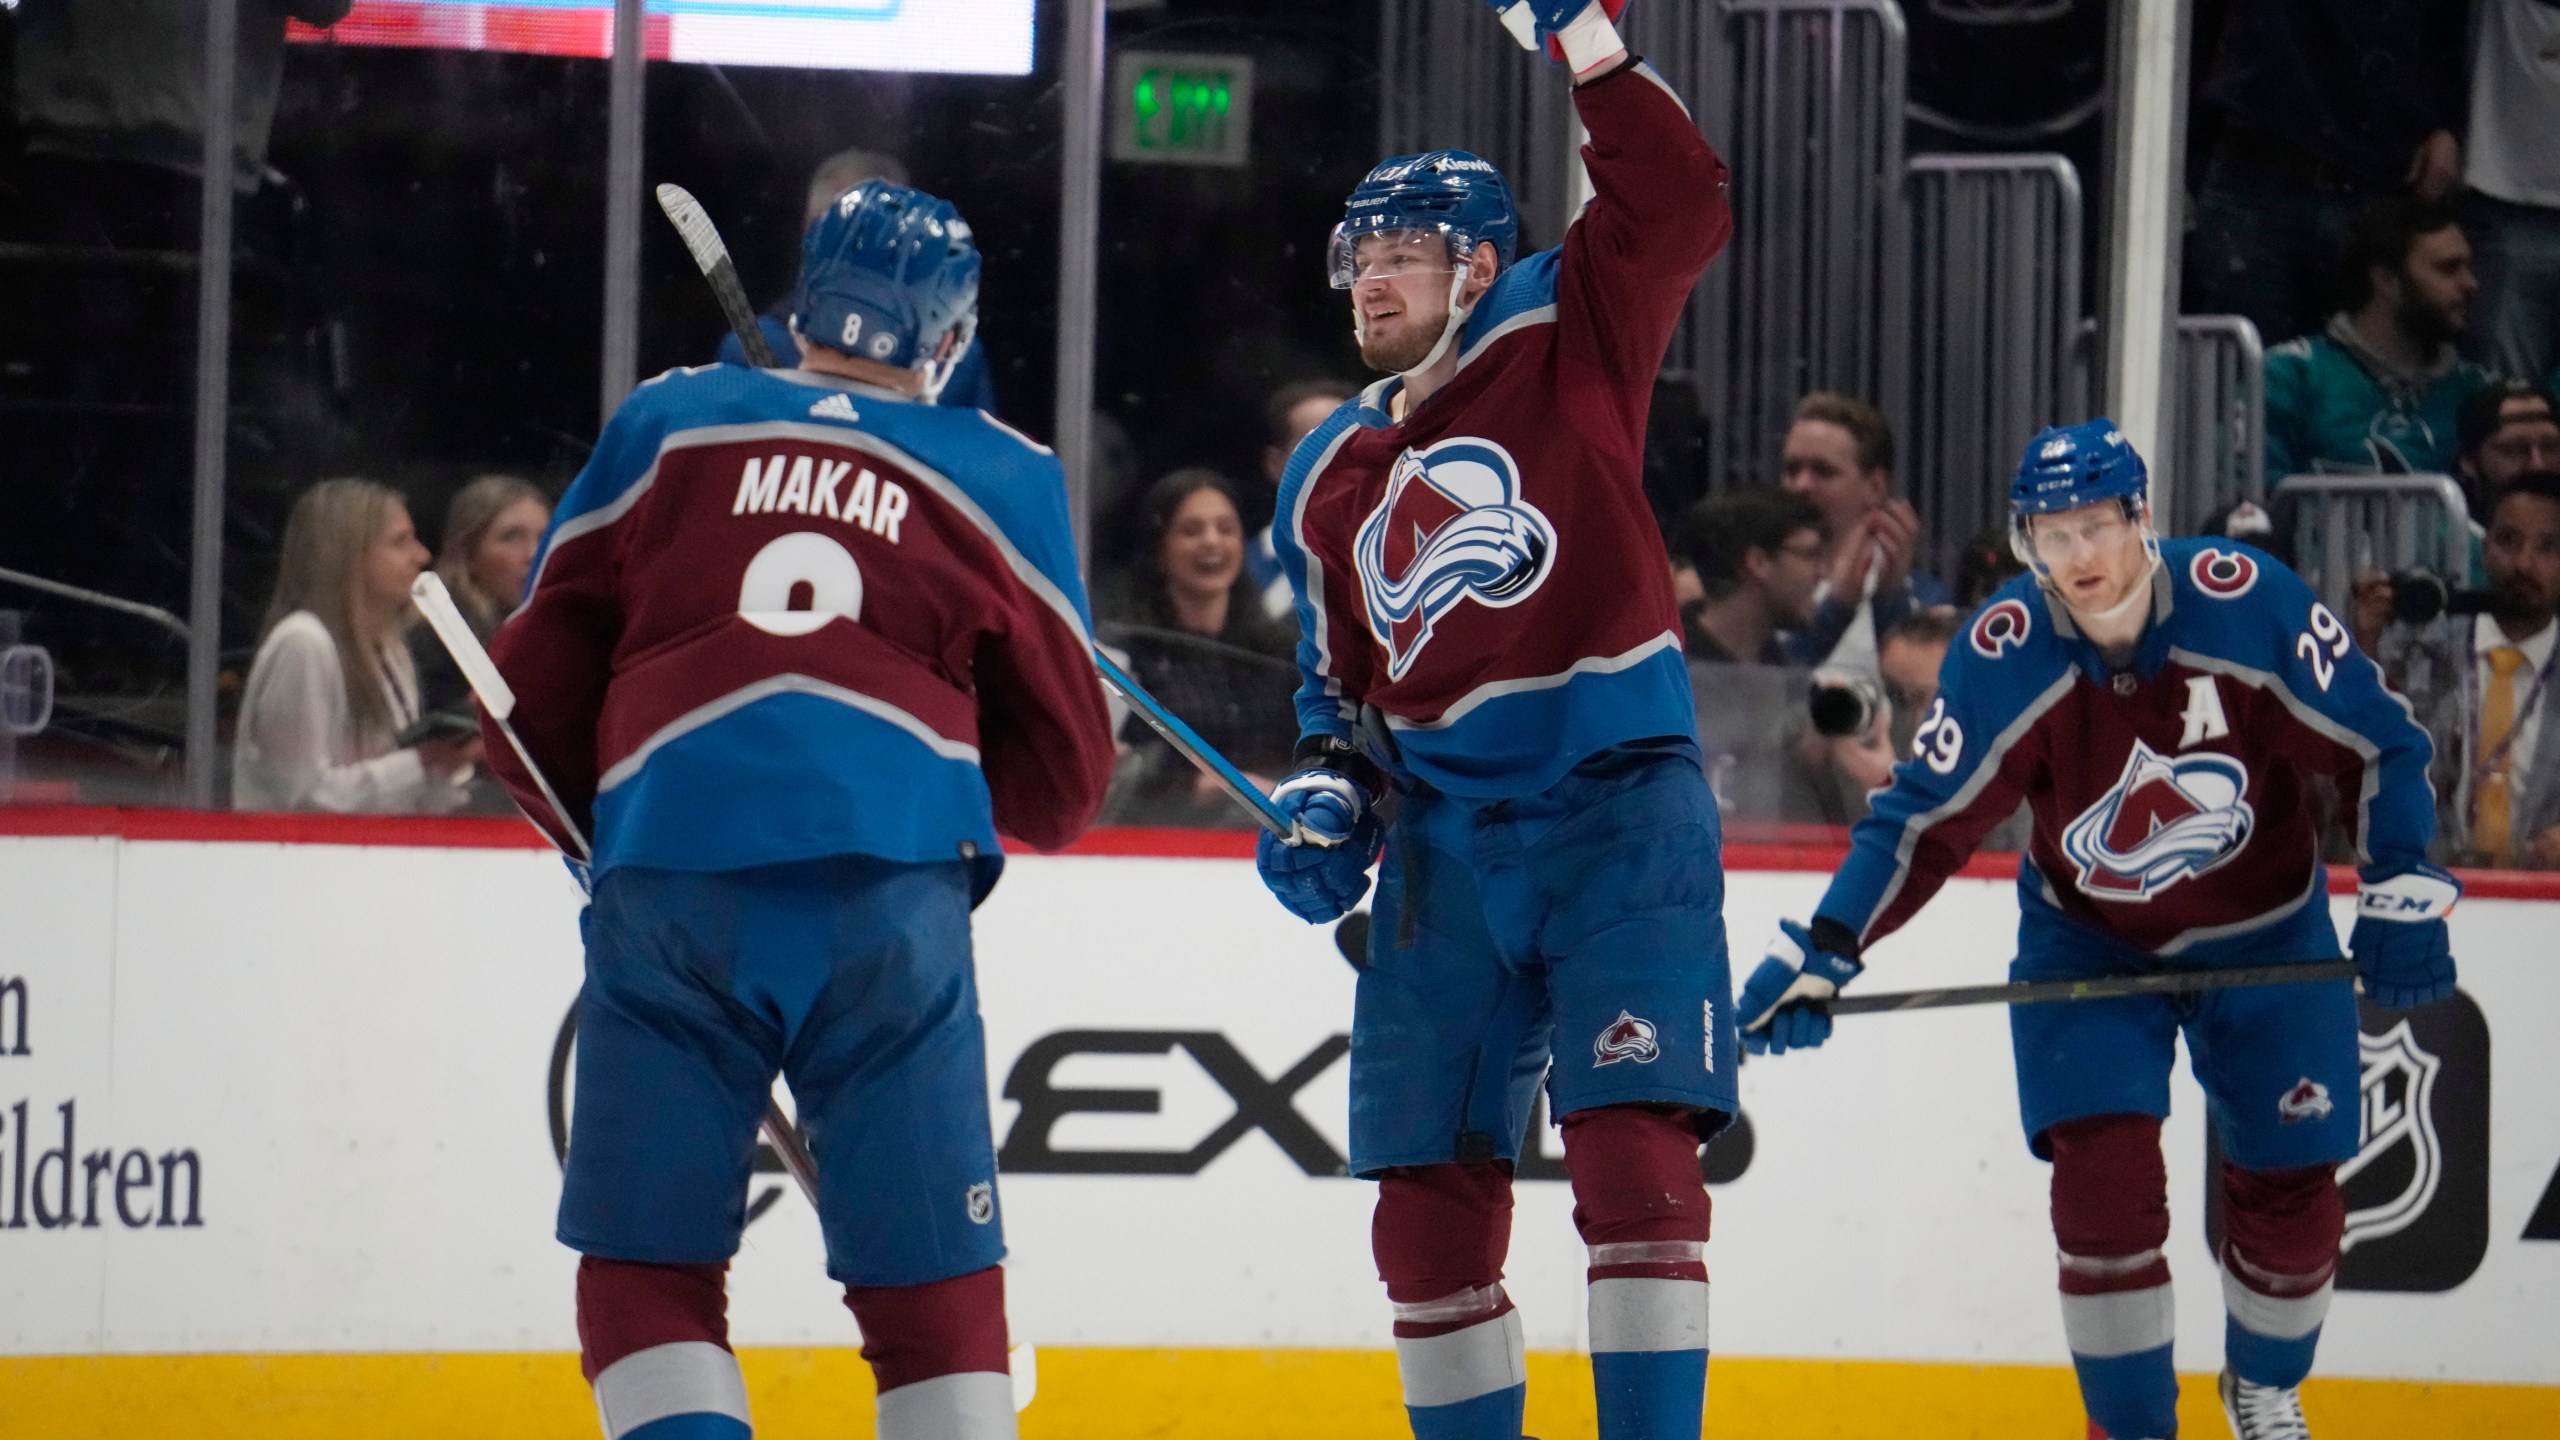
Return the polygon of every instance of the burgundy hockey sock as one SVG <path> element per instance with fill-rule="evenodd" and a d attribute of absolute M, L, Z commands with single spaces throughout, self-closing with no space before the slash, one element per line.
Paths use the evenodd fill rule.
<path fill-rule="evenodd" d="M 2163 1249 L 2169 1232 L 2166 1174 L 2156 1117 L 2120 1113 L 2065 1122 L 2045 1132 L 2053 1157 L 2051 1199 L 2065 1330 L 2089 1417 L 2117 1440 L 2174 1435 L 2176 1383 L 2172 1361 L 2174 1313 L 2169 1270 Z"/>
<path fill-rule="evenodd" d="M 993 1266 L 966 1275 L 921 1285 L 846 1289 L 846 1301 L 864 1333 L 863 1355 L 873 1368 L 879 1392 L 877 1433 L 881 1440 L 905 1440 L 929 1436 L 941 1440 L 1004 1440 L 1015 1435 L 1002 1269 Z"/>
<path fill-rule="evenodd" d="M 1394 1330 L 1409 1421 L 1418 1440 L 1517 1440 L 1525 1397 L 1524 1341 L 1517 1315 L 1499 1280 L 1511 1230 L 1511 1167 L 1498 1164 L 1407 1166 L 1383 1173 L 1373 1225 L 1373 1254 L 1396 1315 Z"/>
<path fill-rule="evenodd" d="M 2226 1360 L 2234 1375 L 2257 1384 L 2289 1388 L 2300 1384 L 2310 1371 L 2331 1296 L 2345 1214 L 2332 1165 L 2260 1171 L 2244 1170 L 2225 1162 L 2221 1176 L 2225 1223 L 2222 1276 L 2226 1307 Z"/>
<path fill-rule="evenodd" d="M 1703 1252 L 1710 1232 L 1711 1204 L 1699 1174 L 1697 1131 L 1686 1112 L 1660 1106 L 1610 1106 L 1566 1115 L 1562 1122 L 1567 1166 L 1576 1199 L 1574 1220 L 1588 1248 L 1588 1321 L 1601 1440 L 1644 1440 L 1699 1432 L 1705 1400 L 1709 1287 Z"/>
<path fill-rule="evenodd" d="M 607 1440 L 729 1440 L 749 1434 L 744 1383 L 728 1346 L 725 1312 L 725 1265 L 657 1265 L 589 1257 L 581 1259 L 577 1280 L 577 1315 L 583 1372 L 594 1388 Z"/>

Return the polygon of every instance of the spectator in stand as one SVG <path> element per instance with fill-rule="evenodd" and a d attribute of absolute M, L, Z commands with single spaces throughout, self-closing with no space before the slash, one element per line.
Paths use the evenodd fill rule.
<path fill-rule="evenodd" d="M 1246 544 L 1236 490 L 1224 476 L 1207 467 L 1186 467 L 1161 478 L 1147 493 L 1143 507 L 1150 541 L 1121 594 L 1101 608 L 1103 640 L 1126 651 L 1128 669 L 1153 695 L 1264 788 L 1286 770 L 1297 733 L 1294 708 L 1296 631 L 1265 616 L 1243 563 Z M 1233 825 L 1247 822 L 1224 795 L 1134 716 L 1120 725 L 1121 758 L 1104 811 L 1106 824 Z"/>
<path fill-rule="evenodd" d="M 1911 754 L 1912 738 L 1924 712 L 1936 697 L 1938 672 L 1961 619 L 1952 605 L 1913 609 L 1886 632 L 1878 644 L 1878 668 L 1882 683 L 1872 692 L 1881 701 L 1869 726 L 1862 733 L 1831 738 L 1818 756 L 1808 755 L 1808 762 L 1827 770 L 1835 781 L 1834 803 L 1850 824 L 1863 817 L 1868 793 L 1889 783 L 1892 765 Z"/>
<path fill-rule="evenodd" d="M 1782 488 L 1810 499 L 1821 513 L 1825 532 L 1824 577 L 1812 618 L 1786 640 L 1789 652 L 1800 663 L 1833 665 L 1872 674 L 1876 638 L 1916 606 L 1947 603 L 1952 597 L 1941 581 L 1913 569 L 1921 525 L 1910 503 L 1893 496 L 1894 438 L 1882 414 L 1861 400 L 1834 392 L 1813 392 L 1799 402 L 1782 451 Z"/>
<path fill-rule="evenodd" d="M 2026 568 L 2013 547 L 2010 528 L 2006 524 L 1989 527 L 1968 539 L 1960 552 L 1956 569 L 1954 604 L 1961 613 L 1968 615 L 1981 606 L 1997 589 Z"/>
<path fill-rule="evenodd" d="M 2460 358 L 2453 344 L 2464 334 L 2475 285 L 2467 242 L 2451 211 L 2439 204 L 2408 196 L 2379 201 L 2357 215 L 2348 233 L 2348 279 L 2354 288 L 2351 306 L 2331 317 L 2322 333 L 2294 339 L 2269 351 L 2265 366 L 2265 467 L 2270 486 L 2286 476 L 2313 472 L 2450 473 L 2456 460 L 2457 418 L 2465 402 L 2493 381 L 2485 370 Z"/>
<path fill-rule="evenodd" d="M 1801 628 L 1809 621 L 1822 575 L 1822 515 L 1812 502 L 1788 491 L 1738 490 L 1713 495 L 1698 503 L 1685 519 L 1678 538 L 1679 556 L 1694 573 L 1702 598 L 1684 609 L 1684 649 L 1691 660 L 1721 665 L 1782 666 L 1790 663 L 1780 633 Z"/>
<path fill-rule="evenodd" d="M 2482 615 L 2448 615 L 2422 625 L 2394 624 L 2382 637 L 2377 657 L 2393 687 L 2406 697 L 2435 744 L 2431 771 L 2438 798 L 2437 859 L 2443 864 L 2560 869 L 2560 644 L 2560 475 L 2546 470 L 2517 478 L 2495 501 L 2484 556 L 2488 586 Z"/>
<path fill-rule="evenodd" d="M 1911 755 L 1912 736 L 1920 719 L 1937 697 L 1939 673 L 1951 643 L 1964 619 L 1951 605 L 1915 611 L 1889 630 L 1879 643 L 1879 661 L 1884 680 L 1884 693 L 1892 708 L 1892 753 L 1899 758 Z"/>
<path fill-rule="evenodd" d="M 2549 0 L 2481 0 L 2471 76 L 2470 141 L 2463 175 L 2469 188 L 2464 219 L 2474 242 L 2481 287 L 2474 355 L 2504 374 L 2537 380 L 2560 376 L 2560 7 Z"/>
<path fill-rule="evenodd" d="M 459 807 L 481 748 L 476 729 L 419 739 L 405 733 L 420 720 L 419 684 L 403 637 L 411 614 L 409 588 L 429 560 L 398 493 L 367 480 L 339 479 L 317 484 L 295 504 L 283 536 L 281 572 L 243 698 L 234 759 L 234 805 L 242 810 L 317 810 L 343 812 L 440 812 Z"/>
<path fill-rule="evenodd" d="M 2521 474 L 2538 471 L 2560 471 L 2560 410 L 2544 388 L 2525 380 L 2504 379 L 2472 395 L 2458 416 L 2458 455 L 2454 473 L 2464 486 L 2474 518 L 2485 526 L 2498 495 Z"/>
<path fill-rule="evenodd" d="M 1176 470 L 1157 481 L 1144 498 L 1143 509 L 1152 542 L 1110 618 L 1155 629 L 1176 631 L 1284 660 L 1295 655 L 1295 627 L 1284 628 L 1262 612 L 1259 594 L 1245 573 L 1240 497 L 1234 485 L 1213 468 L 1194 466 Z"/>
<path fill-rule="evenodd" d="M 1265 405 L 1266 443 L 1261 459 L 1261 475 L 1271 495 L 1276 496 L 1287 465 L 1299 442 L 1360 390 L 1358 386 L 1331 379 L 1312 379 L 1293 382 L 1275 391 Z M 1253 537 L 1245 555 L 1248 574 L 1259 591 L 1264 612 L 1272 619 L 1294 625 L 1294 599 L 1279 565 L 1272 541 L 1277 517 Z"/>
<path fill-rule="evenodd" d="M 1822 514 L 1809 499 L 1779 489 L 1745 489 L 1712 494 L 1691 508 L 1676 531 L 1675 553 L 1696 575 L 1703 598 L 1684 608 L 1684 634 L 1706 773 L 1725 814 L 1741 820 L 1818 822 L 1829 818 L 1818 770 L 1823 739 L 1811 731 L 1806 702 L 1810 670 L 1790 660 L 1780 634 L 1809 620 L 1822 573 Z"/>
<path fill-rule="evenodd" d="M 843 193 L 868 180 L 879 179 L 903 186 L 909 184 L 907 168 L 897 156 L 856 147 L 839 151 L 822 160 L 813 171 L 804 198 L 803 231 L 812 225 Z M 982 336 L 962 357 L 936 402 L 941 405 L 995 412 L 996 398 L 991 368 Z M 774 301 L 758 318 L 759 327 L 778 360 L 785 368 L 794 364 L 798 352 L 790 324 L 799 304 L 796 289 Z M 734 333 L 722 337 L 714 358 L 720 363 L 746 365 L 744 346 Z"/>
<path fill-rule="evenodd" d="M 2189 313 L 2239 314 L 2251 319 L 2268 345 L 2311 333 L 2320 325 L 2354 214 L 2389 195 L 2441 200 L 2462 172 L 2458 132 L 2465 122 L 2466 8 L 2442 0 L 2231 0 L 2205 94 L 2221 128 L 2198 191 L 2184 272 Z"/>
<path fill-rule="evenodd" d="M 504 474 L 485 474 L 464 485 L 448 505 L 441 549 L 434 566 L 475 634 L 485 645 L 523 600 L 527 580 L 553 507 L 543 492 L 529 482 Z M 411 650 L 419 677 L 423 708 L 429 712 L 468 709 L 470 694 L 457 666 L 432 632 L 420 626 L 411 632 Z"/>

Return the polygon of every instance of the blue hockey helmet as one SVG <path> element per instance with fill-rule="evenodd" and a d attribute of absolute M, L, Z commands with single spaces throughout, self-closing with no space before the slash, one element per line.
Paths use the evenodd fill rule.
<path fill-rule="evenodd" d="M 982 262 L 969 226 L 949 202 L 915 189 L 874 178 L 843 192 L 811 225 L 805 237 L 793 329 L 807 340 L 858 358 L 925 372 L 929 392 L 937 390 L 973 337 Z M 956 332 L 962 343 L 945 353 L 942 341 Z"/>
<path fill-rule="evenodd" d="M 2102 417 L 2068 427 L 2047 427 L 2029 442 L 2010 487 L 2011 511 L 2018 516 L 2053 513 L 2112 499 L 2130 501 L 2129 509 L 2147 502 L 2149 481 L 2145 463 L 2113 422 Z"/>
<path fill-rule="evenodd" d="M 2029 532 L 2029 517 L 2062 512 L 2111 500 L 2118 501 L 2128 519 L 2140 520 L 2148 502 L 2149 476 L 2143 460 L 2113 421 L 2101 417 L 2070 426 L 2044 428 L 2029 443 L 2010 486 L 2012 549 L 2041 579 L 2046 570 L 2035 554 Z M 2143 539 L 2156 558 L 2158 541 L 2145 524 Z"/>
<path fill-rule="evenodd" d="M 1392 158 L 1375 167 L 1348 196 L 1345 218 L 1335 227 L 1328 250 L 1328 266 L 1334 287 L 1348 289 L 1356 276 L 1356 247 L 1361 236 L 1400 232 L 1435 232 L 1447 243 L 1450 259 L 1460 261 L 1482 243 L 1492 243 L 1503 267 L 1515 260 L 1518 240 L 1518 212 L 1507 183 L 1494 164 L 1461 150 L 1437 150 Z"/>

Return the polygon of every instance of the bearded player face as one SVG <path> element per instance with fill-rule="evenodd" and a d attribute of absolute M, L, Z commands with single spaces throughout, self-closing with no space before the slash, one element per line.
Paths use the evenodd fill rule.
<path fill-rule="evenodd" d="M 1449 318 L 1452 282 L 1460 273 L 1444 237 L 1433 231 L 1395 231 L 1362 236 L 1358 243 L 1351 295 L 1363 363 L 1378 372 L 1403 373 L 1421 365 L 1440 340 Z M 1469 258 L 1459 303 L 1470 304 L 1489 286 L 1499 262 L 1494 245 L 1483 242 Z"/>

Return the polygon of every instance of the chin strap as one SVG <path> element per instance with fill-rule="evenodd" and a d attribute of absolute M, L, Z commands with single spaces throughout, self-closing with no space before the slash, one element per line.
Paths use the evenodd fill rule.
<path fill-rule="evenodd" d="M 1435 345 L 1418 364 L 1399 373 L 1408 384 L 1417 376 L 1433 367 L 1446 355 L 1472 311 L 1472 306 L 1462 306 L 1460 299 L 1469 271 L 1461 266 L 1453 275 L 1448 298 L 1448 317 L 1441 335 Z M 1355 308 L 1355 337 L 1365 341 L 1364 324 L 1359 313 Z"/>
<path fill-rule="evenodd" d="M 2158 538 L 2146 524 L 2143 530 L 2143 541 L 2148 562 L 2142 579 L 2124 599 L 2102 612 L 2083 615 L 2053 588 L 2049 573 L 2041 566 L 2036 567 L 2038 579 L 2047 592 L 2056 596 L 2080 623 L 2084 631 L 2092 624 L 2107 625 L 2121 618 L 2139 604 L 2148 604 L 2153 600 L 2154 582 L 2163 565 Z"/>
<path fill-rule="evenodd" d="M 1402 374 L 1409 383 L 1415 376 L 1433 367 L 1451 348 L 1472 311 L 1472 306 L 1462 305 L 1460 299 L 1469 271 L 1462 267 L 1453 276 L 1448 299 L 1448 317 L 1441 335 L 1433 348 L 1421 362 Z"/>
<path fill-rule="evenodd" d="M 927 358 L 916 361 L 912 368 L 919 377 L 919 397 L 926 405 L 936 404 L 974 341 L 977 324 L 976 312 L 972 311 L 955 324 L 953 333 L 958 335 L 958 343 L 952 346 L 947 357 L 940 359 Z"/>

